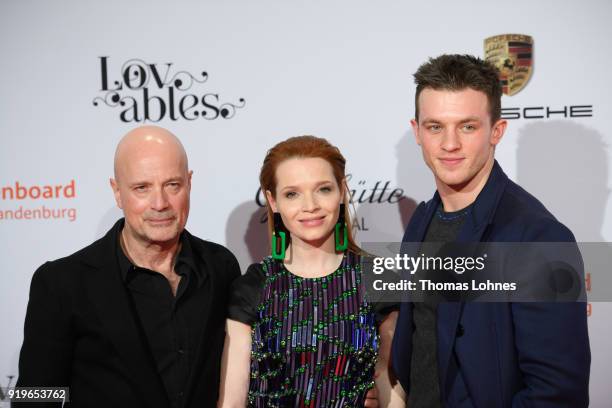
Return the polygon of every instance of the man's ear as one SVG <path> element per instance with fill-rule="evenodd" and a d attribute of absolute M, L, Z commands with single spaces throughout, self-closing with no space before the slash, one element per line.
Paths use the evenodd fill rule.
<path fill-rule="evenodd" d="M 111 188 L 112 188 L 115 199 L 117 205 L 121 210 L 122 208 L 123 210 L 120 190 L 118 184 L 114 178 L 109 178 Z"/>
<path fill-rule="evenodd" d="M 419 133 L 419 125 L 417 120 L 415 119 L 413 119 L 410 121 L 412 128 L 416 143 L 419 145 L 421 145 L 421 141 Z"/>
<path fill-rule="evenodd" d="M 269 190 L 266 190 L 266 198 L 273 212 L 278 212 L 276 202 L 272 194 Z"/>
<path fill-rule="evenodd" d="M 190 170 L 188 173 L 187 181 L 188 191 L 192 190 L 191 189 L 191 184 L 193 172 L 193 170 Z"/>
<path fill-rule="evenodd" d="M 500 142 L 504 134 L 507 127 L 507 120 L 503 119 L 499 119 L 493 126 L 493 128 L 491 134 L 491 143 L 494 147 L 495 146 Z"/>

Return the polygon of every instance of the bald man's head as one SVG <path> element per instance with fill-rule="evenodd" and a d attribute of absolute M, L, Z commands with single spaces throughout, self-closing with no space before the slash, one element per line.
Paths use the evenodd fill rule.
<path fill-rule="evenodd" d="M 187 155 L 179 139 L 167 130 L 156 126 L 141 126 L 127 133 L 120 141 L 115 152 L 114 169 L 115 178 L 110 181 L 118 206 L 123 210 L 126 221 L 124 229 L 124 236 L 131 240 L 133 244 L 159 244 L 176 242 L 186 223 L 189 210 L 189 197 L 191 185 L 191 173 L 188 169 Z"/>
<path fill-rule="evenodd" d="M 115 179 L 118 179 L 121 168 L 127 161 L 133 159 L 134 155 L 139 152 L 150 151 L 155 149 L 160 150 L 171 149 L 176 153 L 176 157 L 182 159 L 186 171 L 188 171 L 188 161 L 186 153 L 182 144 L 176 136 L 166 129 L 156 126 L 141 126 L 130 131 L 121 139 L 116 148 L 114 160 L 114 173 Z"/>

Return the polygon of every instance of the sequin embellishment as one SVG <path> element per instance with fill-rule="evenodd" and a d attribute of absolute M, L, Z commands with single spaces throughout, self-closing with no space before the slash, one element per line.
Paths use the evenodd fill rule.
<path fill-rule="evenodd" d="M 364 296 L 359 255 L 347 253 L 338 269 L 328 276 L 309 279 L 296 276 L 285 269 L 282 263 L 268 257 L 261 263 L 266 276 L 262 299 L 258 307 L 258 318 L 252 327 L 251 375 L 248 399 L 249 407 L 362 407 L 367 390 L 373 386 L 374 367 L 378 348 L 378 338 L 374 313 Z"/>

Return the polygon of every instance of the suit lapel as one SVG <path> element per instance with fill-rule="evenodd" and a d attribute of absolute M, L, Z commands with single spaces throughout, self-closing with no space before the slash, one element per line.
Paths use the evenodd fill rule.
<path fill-rule="evenodd" d="M 437 317 L 438 355 L 438 365 L 442 382 L 441 390 L 445 390 L 444 383 L 452 352 L 461 315 L 465 306 L 465 302 L 446 302 L 438 304 Z M 478 229 L 474 222 L 474 217 L 468 216 L 457 237 L 457 242 L 468 243 L 479 242 L 482 237 L 487 225 L 485 224 Z"/>
<path fill-rule="evenodd" d="M 210 318 L 210 314 L 213 303 L 214 294 L 213 289 L 215 286 L 215 276 L 213 269 L 212 257 L 208 256 L 205 250 L 192 238 L 191 234 L 187 233 L 186 234 L 191 243 L 196 265 L 202 272 L 202 286 L 200 290 L 204 291 L 204 300 L 200 306 L 198 314 L 201 324 L 196 335 L 194 344 L 195 350 L 193 363 L 186 386 L 187 392 L 186 401 L 190 401 L 191 395 L 195 386 L 199 385 L 194 383 L 198 373 L 201 371 L 205 358 L 203 351 L 209 352 L 211 350 L 205 350 L 206 335 L 206 331 Z"/>
<path fill-rule="evenodd" d="M 115 347 L 118 354 L 130 374 L 130 379 L 138 390 L 147 407 L 169 407 L 169 402 L 165 389 L 146 339 L 143 333 L 128 291 L 121 278 L 115 253 L 116 237 L 113 233 L 117 225 L 99 243 L 91 260 L 95 260 L 95 266 L 88 262 L 92 272 L 88 274 L 87 287 L 88 296 L 94 306 L 109 339 Z"/>
<path fill-rule="evenodd" d="M 426 233 L 431 220 L 439 204 L 440 200 L 438 193 L 436 192 L 432 200 L 427 203 L 421 203 L 416 209 L 403 237 L 400 250 L 401 254 L 413 257 L 417 257 L 422 245 Z M 412 314 L 411 291 L 405 291 L 402 295 L 402 301 L 400 306 L 401 314 L 410 320 L 410 324 L 412 324 Z M 415 276 L 409 276 L 410 271 L 403 271 L 404 277 L 409 280 L 413 280 Z M 419 212 L 423 212 L 422 216 Z"/>
<path fill-rule="evenodd" d="M 495 211 L 507 184 L 508 179 L 496 161 L 489 177 L 483 189 L 476 198 L 471 210 L 459 232 L 456 242 L 467 243 L 475 243 L 487 240 L 487 232 L 495 214 Z M 437 313 L 438 355 L 438 365 L 443 386 L 446 378 L 446 374 L 453 348 L 460 319 L 466 302 L 449 302 L 439 304 Z M 444 386 L 440 389 L 444 392 Z"/>
<path fill-rule="evenodd" d="M 427 203 L 422 203 L 424 215 L 417 217 L 412 217 L 417 220 L 415 225 L 409 225 L 402 240 L 403 243 L 418 243 L 420 245 L 423 241 L 432 218 L 440 202 L 440 198 L 437 192 L 436 192 L 431 200 Z M 415 215 L 418 213 L 419 209 L 415 210 Z M 416 248 L 415 252 L 420 248 Z"/>

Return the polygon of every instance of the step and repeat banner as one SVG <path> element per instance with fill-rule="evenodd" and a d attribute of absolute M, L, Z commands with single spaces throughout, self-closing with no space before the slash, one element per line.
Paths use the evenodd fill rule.
<path fill-rule="evenodd" d="M 327 138 L 339 147 L 347 159 L 355 219 L 353 227 L 360 242 L 398 242 L 416 205 L 434 194 L 434 179 L 424 163 L 408 122 L 414 115 L 413 73 L 427 58 L 445 53 L 468 53 L 497 62 L 504 75 L 503 115 L 510 124 L 495 156 L 509 176 L 539 199 L 583 242 L 612 242 L 612 204 L 609 199 L 612 114 L 609 78 L 612 4 L 606 1 L 474 1 L 470 2 L 344 1 L 28 1 L 6 0 L 0 4 L 0 240 L 0 388 L 15 383 L 30 281 L 34 270 L 43 262 L 70 254 L 102 236 L 122 214 L 115 205 L 110 186 L 115 146 L 124 133 L 141 124 L 158 124 L 178 135 L 187 150 L 193 175 L 192 206 L 187 227 L 194 235 L 224 244 L 235 253 L 244 269 L 268 253 L 262 196 L 258 188 L 258 173 L 267 149 L 290 136 L 311 134 Z M 609 303 L 589 303 L 588 310 L 592 354 L 591 407 L 610 407 L 609 370 L 612 359 Z"/>

